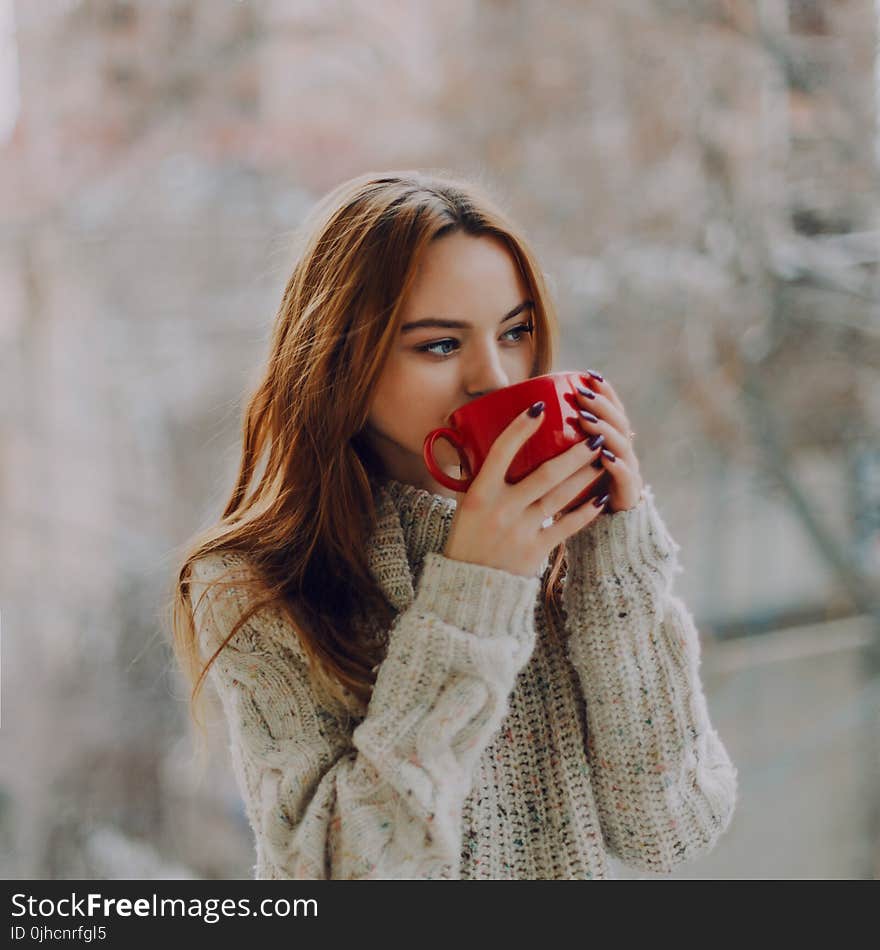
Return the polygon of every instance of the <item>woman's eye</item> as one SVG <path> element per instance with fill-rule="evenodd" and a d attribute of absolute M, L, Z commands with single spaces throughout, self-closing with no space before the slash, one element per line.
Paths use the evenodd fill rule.
<path fill-rule="evenodd" d="M 460 343 L 457 339 L 449 338 L 422 345 L 416 348 L 419 352 L 427 352 L 440 357 L 445 357 L 451 355 L 454 350 L 438 352 L 435 348 L 449 345 L 453 345 L 456 349 Z M 522 342 L 523 334 L 531 335 L 533 332 L 533 323 L 519 325 L 506 332 L 503 336 L 508 337 L 512 334 L 517 334 L 513 339 L 514 344 Z"/>

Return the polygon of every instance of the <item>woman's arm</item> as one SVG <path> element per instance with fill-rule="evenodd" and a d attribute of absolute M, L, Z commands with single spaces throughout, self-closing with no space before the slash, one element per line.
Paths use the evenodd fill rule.
<path fill-rule="evenodd" d="M 516 677 L 531 655 L 535 640 L 534 611 L 540 580 L 454 560 L 434 552 L 427 554 L 414 601 L 395 621 L 364 720 L 349 735 L 315 698 L 304 655 L 292 630 L 286 628 L 292 651 L 278 651 L 278 636 L 267 636 L 266 624 L 281 624 L 258 613 L 242 626 L 211 667 L 211 675 L 224 705 L 239 785 L 255 835 L 279 878 L 410 879 L 440 877 L 445 869 L 457 877 L 461 846 L 461 813 L 479 757 L 500 727 Z M 209 593 L 195 621 L 206 658 L 217 648 L 245 608 L 234 593 Z M 201 584 L 225 570 L 222 563 L 204 558 L 193 566 L 191 600 L 196 604 Z"/>
<path fill-rule="evenodd" d="M 676 545 L 656 509 L 651 489 L 646 486 L 637 507 L 605 515 L 567 540 L 568 572 L 564 585 L 569 657 L 579 676 L 586 704 L 590 772 L 606 843 L 611 853 L 633 868 L 665 873 L 710 851 L 730 824 L 736 801 L 737 772 L 710 720 L 699 675 L 700 649 L 698 633 L 686 605 L 672 592 L 674 575 L 680 572 Z"/>

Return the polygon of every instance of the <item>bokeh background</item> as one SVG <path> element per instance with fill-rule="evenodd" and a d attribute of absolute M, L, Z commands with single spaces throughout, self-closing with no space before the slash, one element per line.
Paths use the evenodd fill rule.
<path fill-rule="evenodd" d="M 290 234 L 317 198 L 341 181 L 370 169 L 445 168 L 486 181 L 531 238 L 551 281 L 563 323 L 560 369 L 594 367 L 614 382 L 633 421 L 644 474 L 682 551 L 678 590 L 698 620 L 710 713 L 740 772 L 740 800 L 731 829 L 713 853 L 673 878 L 877 878 L 880 874 L 880 407 L 878 5 L 872 0 L 444 0 L 155 0 L 0 0 L 0 609 L 2 616 L 0 727 L 0 873 L 5 878 L 249 878 L 255 861 L 252 837 L 232 778 L 223 717 L 211 720 L 211 765 L 198 776 L 184 687 L 171 658 L 164 609 L 180 546 L 219 516 L 237 469 L 242 406 L 267 352 L 272 320 L 292 263 Z"/>

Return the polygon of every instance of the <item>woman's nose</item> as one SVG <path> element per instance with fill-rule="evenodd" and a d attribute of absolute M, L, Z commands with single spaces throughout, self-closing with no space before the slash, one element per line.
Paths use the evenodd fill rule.
<path fill-rule="evenodd" d="M 510 385 L 510 380 L 498 350 L 491 344 L 474 353 L 473 359 L 468 368 L 467 391 L 473 399 Z"/>
<path fill-rule="evenodd" d="M 469 386 L 467 390 L 471 400 L 503 388 L 509 385 L 509 381 L 506 375 L 493 377 L 491 382 L 480 385 Z"/>

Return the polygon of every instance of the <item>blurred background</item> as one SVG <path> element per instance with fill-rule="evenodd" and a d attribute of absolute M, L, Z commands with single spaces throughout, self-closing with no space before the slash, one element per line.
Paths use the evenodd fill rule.
<path fill-rule="evenodd" d="M 531 239 L 551 281 L 563 325 L 560 369 L 593 367 L 613 381 L 634 424 L 642 470 L 682 551 L 678 589 L 699 623 L 709 712 L 740 772 L 740 799 L 731 828 L 711 855 L 674 873 L 675 878 L 880 878 L 880 398 L 878 32 L 880 5 L 872 0 L 446 0 L 321 0 L 0 0 L 0 604 L 3 634 L 0 721 L 0 876 L 7 878 L 250 878 L 255 860 L 252 836 L 233 780 L 222 713 L 211 722 L 212 760 L 201 780 L 194 758 L 185 687 L 172 661 L 163 612 L 181 545 L 219 516 L 238 467 L 242 404 L 266 356 L 271 324 L 292 263 L 290 234 L 317 197 L 363 171 L 439 167 L 486 180 Z"/>

